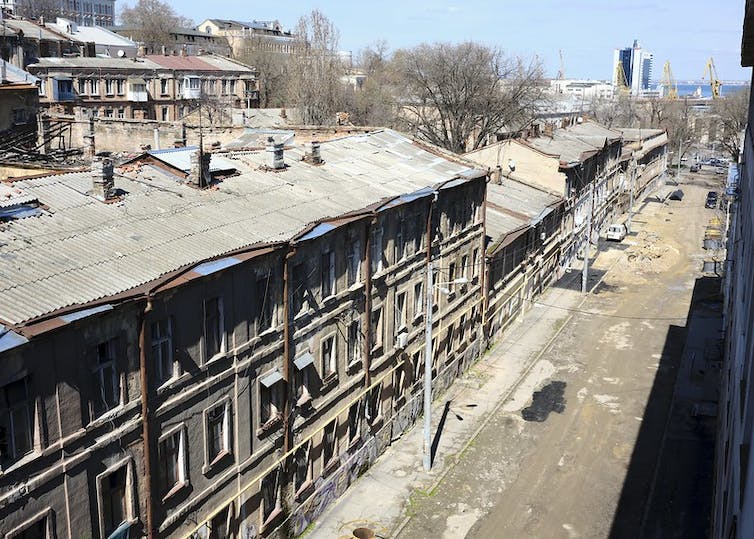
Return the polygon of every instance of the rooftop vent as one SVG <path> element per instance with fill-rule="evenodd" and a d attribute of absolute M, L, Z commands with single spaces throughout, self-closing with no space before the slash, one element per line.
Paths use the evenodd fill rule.
<path fill-rule="evenodd" d="M 320 165 L 324 163 L 321 157 L 320 142 L 318 141 L 312 141 L 304 156 L 304 161 L 314 165 Z"/>
<path fill-rule="evenodd" d="M 284 143 L 275 143 L 273 137 L 268 137 L 267 142 L 267 151 L 269 155 L 268 162 L 268 168 L 275 170 L 281 170 L 285 168 L 284 155 Z"/>

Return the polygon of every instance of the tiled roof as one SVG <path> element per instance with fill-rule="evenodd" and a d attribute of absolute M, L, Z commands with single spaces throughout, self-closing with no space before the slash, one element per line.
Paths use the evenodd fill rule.
<path fill-rule="evenodd" d="M 107 204 L 88 195 L 93 183 L 89 172 L 79 172 L 13 182 L 13 186 L 38 199 L 49 210 L 39 216 L 12 221 L 0 227 L 0 323 L 19 325 L 66 308 L 85 304 L 139 287 L 175 270 L 246 247 L 291 239 L 315 222 L 365 208 L 386 198 L 416 191 L 470 173 L 468 165 L 455 162 L 424 149 L 398 133 L 386 130 L 322 143 L 323 165 L 313 166 L 303 162 L 304 148 L 287 149 L 285 160 L 289 167 L 283 172 L 266 172 L 259 167 L 268 161 L 267 151 L 245 152 L 234 157 L 241 175 L 223 180 L 215 190 L 196 190 L 147 168 L 133 177 L 116 176 L 116 187 L 126 193 L 120 202 Z"/>

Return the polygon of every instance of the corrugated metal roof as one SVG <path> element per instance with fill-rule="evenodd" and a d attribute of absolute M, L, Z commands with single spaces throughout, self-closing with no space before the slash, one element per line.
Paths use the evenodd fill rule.
<path fill-rule="evenodd" d="M 151 171 L 133 172 L 133 179 L 117 175 L 116 186 L 127 193 L 120 203 L 105 204 L 87 194 L 92 185 L 88 171 L 16 181 L 14 185 L 49 207 L 49 213 L 8 223 L 0 231 L 0 319 L 12 324 L 20 324 L 65 308 L 86 304 L 138 287 L 176 270 L 253 245 L 289 240 L 317 221 L 338 216 L 375 204 L 387 197 L 395 197 L 450 180 L 469 168 L 418 148 L 410 139 L 391 131 L 380 131 L 321 143 L 324 165 L 313 166 L 301 161 L 305 148 L 286 150 L 287 169 L 283 172 L 265 172 L 259 168 L 268 159 L 265 151 L 244 153 L 233 161 L 242 174 L 223 180 L 216 190 L 198 190 Z M 411 154 L 410 161 L 397 156 Z"/>
<path fill-rule="evenodd" d="M 487 189 L 487 202 L 486 225 L 487 233 L 494 242 L 504 235 L 526 224 L 536 224 L 546 209 L 559 202 L 562 198 L 523 183 L 508 179 L 504 179 L 502 185 L 494 183 L 489 183 Z"/>
<path fill-rule="evenodd" d="M 198 150 L 198 146 L 188 146 L 180 148 L 172 148 L 157 150 L 151 150 L 147 152 L 149 154 L 173 167 L 188 173 L 190 169 L 190 155 Z M 237 163 L 219 154 L 212 154 L 210 161 L 210 172 L 233 170 L 238 167 Z"/>

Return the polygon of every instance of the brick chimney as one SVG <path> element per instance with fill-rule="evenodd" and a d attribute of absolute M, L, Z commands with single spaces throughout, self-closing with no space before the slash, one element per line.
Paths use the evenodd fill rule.
<path fill-rule="evenodd" d="M 208 186 L 211 180 L 210 171 L 210 166 L 211 154 L 205 153 L 198 149 L 190 154 L 190 166 L 188 179 L 191 184 L 198 188 L 203 188 Z"/>
<path fill-rule="evenodd" d="M 114 167 L 112 159 L 107 155 L 94 156 L 91 167 L 92 185 L 92 195 L 101 200 L 106 201 L 112 200 L 115 196 L 113 172 Z"/>

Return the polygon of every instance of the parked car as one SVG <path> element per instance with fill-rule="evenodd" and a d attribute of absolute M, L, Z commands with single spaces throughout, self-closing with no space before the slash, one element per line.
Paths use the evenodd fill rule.
<path fill-rule="evenodd" d="M 626 226 L 621 223 L 612 223 L 608 228 L 605 236 L 607 240 L 616 241 L 620 242 L 624 239 L 627 233 Z"/>
<path fill-rule="evenodd" d="M 725 168 L 721 167 L 717 167 L 715 170 L 715 173 L 718 174 L 726 174 L 727 172 Z"/>
<path fill-rule="evenodd" d="M 712 209 L 716 208 L 718 200 L 718 193 L 714 191 L 710 191 L 707 196 L 705 204 L 705 208 L 712 208 Z"/>
<path fill-rule="evenodd" d="M 700 165 L 696 164 L 693 165 L 692 164 L 689 170 L 691 172 L 698 172 L 700 169 Z"/>

